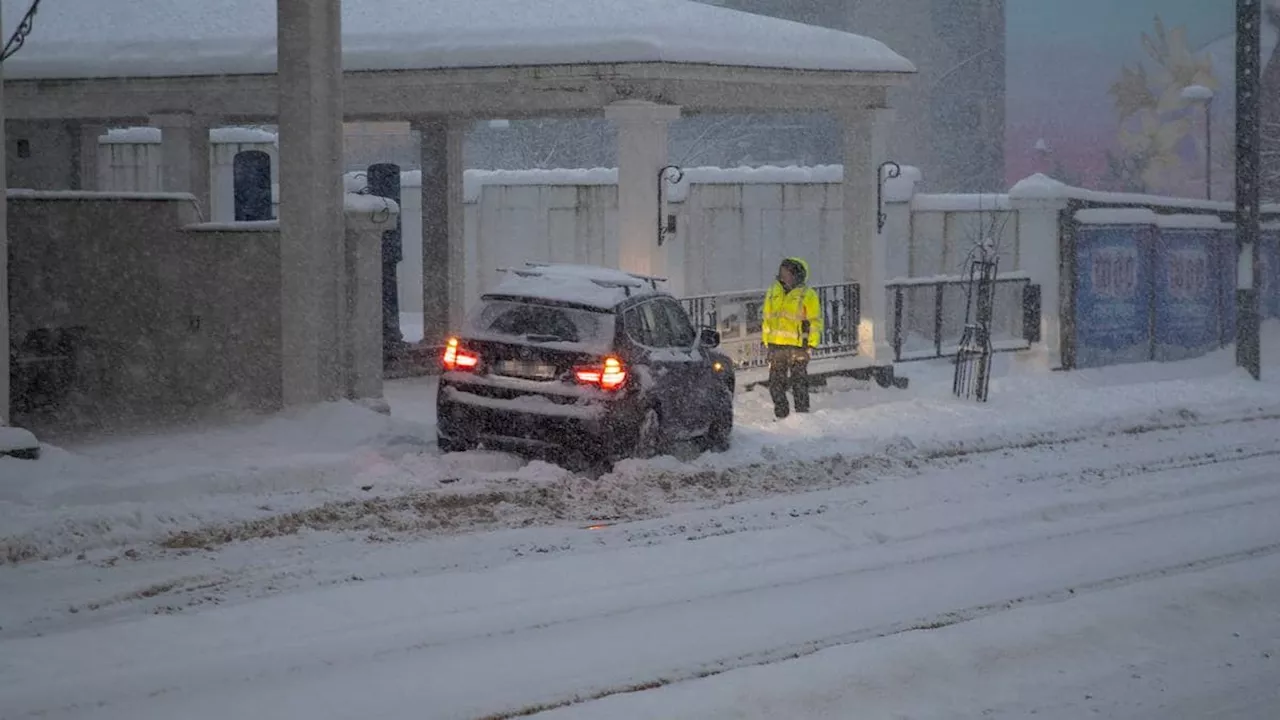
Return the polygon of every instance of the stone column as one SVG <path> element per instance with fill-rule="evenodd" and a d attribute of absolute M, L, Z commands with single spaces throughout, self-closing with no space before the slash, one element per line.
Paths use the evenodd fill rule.
<path fill-rule="evenodd" d="M 341 171 L 343 146 L 340 0 L 277 0 L 278 32 L 280 199 L 282 378 L 283 401 L 286 407 L 341 398 L 345 386 L 340 332 L 343 300 L 344 196 Z"/>
<path fill-rule="evenodd" d="M 463 185 L 464 175 L 463 149 L 466 127 L 459 121 L 442 118 L 416 120 L 413 124 L 421 139 L 422 280 L 424 344 L 431 347 L 443 344 L 448 334 L 458 328 L 466 311 L 464 306 L 465 266 Z"/>
<path fill-rule="evenodd" d="M 166 192 L 180 192 L 193 194 L 200 213 L 206 219 L 211 219 L 211 213 L 210 118 L 194 115 L 190 113 L 155 113 L 150 118 L 150 124 L 161 129 L 162 188 Z"/>
<path fill-rule="evenodd" d="M 1069 187 L 1044 175 L 1037 174 L 1019 182 L 1009 192 L 1011 206 L 1017 214 L 1017 232 L 1021 270 L 1027 273 L 1033 283 L 1041 286 L 1041 342 L 1032 348 L 1032 352 L 1018 355 L 1050 369 L 1060 369 L 1062 365 L 1062 293 L 1065 288 L 1061 278 L 1061 214 L 1069 205 Z"/>
<path fill-rule="evenodd" d="M 668 164 L 668 124 L 680 117 L 681 109 L 677 106 L 663 105 L 641 100 L 623 100 L 610 105 L 605 110 L 606 118 L 616 123 L 618 139 L 618 207 L 617 222 L 620 269 L 643 274 L 656 274 L 665 269 L 662 252 L 657 246 L 658 216 L 658 174 L 660 169 Z"/>
<path fill-rule="evenodd" d="M 886 235 L 877 230 L 877 194 L 879 165 L 887 159 L 887 145 L 894 112 L 883 108 L 868 108 L 843 112 L 840 116 L 843 127 L 843 199 L 845 279 L 859 284 L 860 298 L 859 355 L 876 366 L 892 364 L 892 350 L 889 342 L 892 331 L 892 317 L 885 287 L 889 262 Z"/>

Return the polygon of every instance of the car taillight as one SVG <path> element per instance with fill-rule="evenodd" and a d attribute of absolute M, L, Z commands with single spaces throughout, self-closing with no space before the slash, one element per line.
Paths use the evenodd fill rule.
<path fill-rule="evenodd" d="M 625 384 L 628 374 L 626 368 L 618 358 L 608 356 L 600 366 L 579 367 L 575 369 L 575 378 L 580 384 L 594 385 L 606 390 L 615 390 L 620 388 Z"/>
<path fill-rule="evenodd" d="M 457 338 L 449 338 L 442 359 L 443 368 L 448 371 L 463 371 L 475 369 L 479 363 L 479 356 L 461 347 Z"/>

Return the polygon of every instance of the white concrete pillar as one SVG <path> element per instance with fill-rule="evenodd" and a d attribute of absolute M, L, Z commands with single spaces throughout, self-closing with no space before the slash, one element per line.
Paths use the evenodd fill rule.
<path fill-rule="evenodd" d="M 890 279 L 901 277 L 910 277 L 912 273 L 912 200 L 916 192 L 916 186 L 922 179 L 919 169 L 911 166 L 901 167 L 900 175 L 897 179 L 886 178 L 883 191 L 885 222 L 882 232 L 885 237 L 887 261 L 886 277 Z"/>
<path fill-rule="evenodd" d="M 76 145 L 76 160 L 73 169 L 74 174 L 73 189 L 87 191 L 95 191 L 99 189 L 99 160 L 100 148 L 99 137 L 105 133 L 105 126 L 91 123 L 75 122 L 71 126 L 73 135 L 72 140 Z"/>
<path fill-rule="evenodd" d="M 467 126 L 458 121 L 439 118 L 414 121 L 414 128 L 420 133 L 422 178 L 420 191 L 421 203 L 422 252 L 423 342 L 429 346 L 442 345 L 448 334 L 458 328 L 465 313 L 465 266 L 463 184 L 464 178 L 463 148 Z"/>
<path fill-rule="evenodd" d="M 1041 342 L 1032 348 L 1032 352 L 1019 354 L 1035 364 L 1053 369 L 1062 368 L 1062 294 L 1065 287 L 1060 276 L 1061 266 L 1061 214 L 1069 206 L 1068 187 L 1043 175 L 1035 175 L 1016 184 L 1009 192 L 1011 206 L 1017 213 L 1017 228 L 1021 269 L 1041 288 Z"/>
<path fill-rule="evenodd" d="M 890 365 L 893 356 L 889 341 L 892 331 L 892 316 L 885 286 L 889 269 L 887 235 L 877 230 L 877 205 L 878 167 L 887 159 L 887 146 L 894 115 L 892 109 L 868 108 L 862 110 L 848 111 L 839 115 L 843 125 L 843 207 L 845 250 L 845 279 L 859 284 L 860 298 L 859 355 L 877 365 Z"/>
<path fill-rule="evenodd" d="M 624 100 L 610 105 L 605 109 L 606 117 L 617 125 L 618 143 L 618 215 L 619 268 L 627 271 L 646 274 L 655 274 L 666 269 L 664 250 L 657 247 L 658 215 L 658 171 L 668 164 L 668 124 L 680 117 L 681 109 L 677 106 L 663 105 L 641 100 Z"/>
<path fill-rule="evenodd" d="M 277 0 L 279 107 L 278 111 L 280 174 L 282 385 L 284 405 L 290 406 L 338 399 L 344 392 L 341 332 L 343 313 L 344 196 L 341 171 L 343 149 L 341 35 L 340 0 Z"/>
<path fill-rule="evenodd" d="M 148 119 L 151 125 L 161 130 L 162 187 L 164 192 L 182 192 L 194 195 L 201 215 L 207 219 L 211 218 L 211 196 L 210 139 L 211 119 L 187 113 L 155 113 Z"/>

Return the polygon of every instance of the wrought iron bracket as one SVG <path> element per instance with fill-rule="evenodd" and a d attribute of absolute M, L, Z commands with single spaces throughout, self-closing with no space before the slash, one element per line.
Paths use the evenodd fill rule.
<path fill-rule="evenodd" d="M 877 170 L 877 232 L 882 232 L 883 228 L 887 221 L 887 215 L 884 211 L 883 189 L 886 181 L 890 179 L 895 179 L 901 177 L 901 166 L 897 163 L 893 161 L 886 161 L 881 163 Z"/>
<path fill-rule="evenodd" d="M 664 215 L 665 197 L 664 187 L 667 182 L 674 186 L 683 180 L 684 174 L 683 169 L 675 165 L 667 165 L 659 170 L 657 178 L 657 243 L 660 248 L 663 244 L 668 234 L 674 232 L 674 228 L 670 228 Z"/>

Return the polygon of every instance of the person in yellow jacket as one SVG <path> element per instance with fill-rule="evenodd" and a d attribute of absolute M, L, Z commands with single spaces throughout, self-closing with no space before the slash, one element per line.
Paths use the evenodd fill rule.
<path fill-rule="evenodd" d="M 768 350 L 769 374 L 769 387 L 776 417 L 780 419 L 788 416 L 791 410 L 787 395 L 788 388 L 793 392 L 795 411 L 802 413 L 810 412 L 808 366 L 813 348 L 818 346 L 824 328 L 820 302 L 817 293 L 807 285 L 809 266 L 803 258 L 789 257 L 781 262 L 776 280 L 767 290 L 763 308 L 763 342 Z"/>

